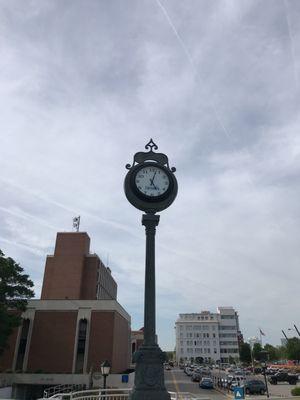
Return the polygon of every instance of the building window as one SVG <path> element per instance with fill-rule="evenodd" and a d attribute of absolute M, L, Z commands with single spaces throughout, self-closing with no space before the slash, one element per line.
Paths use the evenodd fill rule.
<path fill-rule="evenodd" d="M 233 327 L 232 325 L 226 326 L 224 325 L 223 327 L 222 325 L 218 328 L 221 330 L 235 330 L 237 329 L 235 325 Z"/>
<path fill-rule="evenodd" d="M 78 373 L 83 373 L 84 361 L 85 348 L 86 342 L 87 324 L 87 320 L 82 318 L 79 322 L 78 333 L 77 352 L 75 368 L 75 372 Z"/>
<path fill-rule="evenodd" d="M 237 336 L 236 334 L 232 333 L 222 333 L 218 336 L 220 336 L 220 338 L 225 338 L 225 337 L 227 338 L 231 337 L 229 338 L 236 338 Z"/>
<path fill-rule="evenodd" d="M 20 339 L 18 351 L 16 366 L 16 370 L 18 370 L 22 371 L 23 369 L 23 365 L 26 348 L 28 336 L 29 329 L 30 323 L 30 319 L 24 319 L 23 321 Z"/>
<path fill-rule="evenodd" d="M 136 350 L 136 344 L 134 341 L 132 344 L 132 356 Z"/>

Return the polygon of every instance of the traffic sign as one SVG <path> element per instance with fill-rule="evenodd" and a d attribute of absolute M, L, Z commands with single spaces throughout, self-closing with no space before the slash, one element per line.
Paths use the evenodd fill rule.
<path fill-rule="evenodd" d="M 244 393 L 244 388 L 242 387 L 234 387 L 234 399 L 239 400 L 243 399 L 245 398 Z"/>

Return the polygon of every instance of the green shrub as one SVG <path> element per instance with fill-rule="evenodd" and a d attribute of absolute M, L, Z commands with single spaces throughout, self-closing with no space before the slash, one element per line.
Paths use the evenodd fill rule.
<path fill-rule="evenodd" d="M 294 396 L 300 396 L 300 387 L 296 387 L 291 390 L 291 394 Z"/>

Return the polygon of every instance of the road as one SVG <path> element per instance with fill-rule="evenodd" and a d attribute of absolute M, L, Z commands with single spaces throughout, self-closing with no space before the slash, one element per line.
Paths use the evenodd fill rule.
<path fill-rule="evenodd" d="M 226 394 L 216 390 L 207 390 L 199 388 L 199 384 L 196 382 L 192 382 L 190 377 L 187 376 L 181 369 L 174 368 L 170 371 L 165 371 L 165 383 L 168 391 L 175 392 L 189 392 L 195 394 L 200 397 L 207 398 L 214 400 L 225 400 L 229 398 L 232 399 L 233 397 L 232 393 Z M 291 389 L 295 387 L 295 385 L 290 385 L 286 383 L 281 383 L 277 385 L 272 385 L 268 384 L 270 396 L 282 397 L 286 397 L 291 395 Z M 257 396 L 259 395 L 251 396 L 246 395 L 246 398 L 257 397 L 264 399 L 268 396 L 265 395 Z M 264 380 L 263 375 L 256 375 L 252 378 L 257 379 Z M 251 380 L 251 377 L 247 376 L 247 380 Z M 300 382 L 296 385 L 300 387 Z M 223 375 L 223 370 L 220 375 L 217 376 Z"/>
<path fill-rule="evenodd" d="M 186 375 L 182 370 L 174 368 L 170 371 L 165 371 L 165 383 L 168 391 L 175 392 L 189 392 L 195 394 L 200 397 L 213 399 L 214 400 L 225 400 L 226 396 L 215 390 L 207 390 L 199 388 L 199 383 L 191 381 L 191 378 Z"/>

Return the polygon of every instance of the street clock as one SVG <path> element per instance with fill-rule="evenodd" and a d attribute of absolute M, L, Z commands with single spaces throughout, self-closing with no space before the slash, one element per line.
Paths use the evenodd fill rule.
<path fill-rule="evenodd" d="M 128 200 L 133 206 L 145 212 L 142 217 L 142 225 L 145 226 L 146 240 L 144 314 L 144 340 L 142 345 L 133 355 L 133 362 L 136 364 L 134 386 L 129 397 L 130 400 L 170 400 L 170 395 L 165 387 L 164 378 L 164 363 L 166 360 L 166 354 L 160 349 L 156 340 L 156 335 L 155 286 L 155 239 L 156 227 L 158 226 L 160 217 L 156 213 L 165 209 L 171 205 L 176 197 L 178 188 L 176 178 L 174 174 L 175 168 L 169 168 L 168 157 L 164 154 L 155 152 L 158 148 L 156 144 L 151 139 L 145 147 L 148 152 L 139 152 L 134 155 L 133 164 L 126 164 L 128 171 L 125 178 L 124 187 L 125 193 Z"/>
<path fill-rule="evenodd" d="M 133 165 L 127 164 L 126 167 L 129 170 L 125 178 L 124 187 L 125 193 L 128 200 L 133 206 L 147 213 L 155 213 L 164 210 L 172 204 L 176 197 L 178 189 L 177 181 L 174 173 L 177 169 L 169 167 L 168 158 L 165 154 L 152 151 L 158 149 L 157 145 L 151 139 L 145 148 L 150 150 L 147 152 L 139 152 L 134 155 Z"/>

